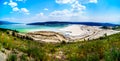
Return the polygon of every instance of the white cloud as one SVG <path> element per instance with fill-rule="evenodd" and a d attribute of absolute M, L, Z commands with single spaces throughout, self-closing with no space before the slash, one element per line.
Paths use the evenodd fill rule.
<path fill-rule="evenodd" d="M 13 10 L 13 11 L 17 12 L 15 11 L 19 11 L 19 8 L 18 7 L 14 7 Z"/>
<path fill-rule="evenodd" d="M 97 3 L 97 0 L 54 0 L 57 2 L 55 3 L 62 4 L 71 4 L 76 2 L 77 1 L 81 4 L 93 3 Z"/>
<path fill-rule="evenodd" d="M 66 4 L 75 2 L 77 0 L 56 0 L 56 3 L 61 4 Z"/>
<path fill-rule="evenodd" d="M 25 1 L 23 0 L 15 0 L 18 1 Z"/>
<path fill-rule="evenodd" d="M 29 12 L 30 11 L 25 8 L 21 8 L 21 11 L 25 12 Z"/>
<path fill-rule="evenodd" d="M 37 14 L 31 17 L 25 18 L 3 18 L 0 20 L 9 20 L 15 22 L 15 21 L 20 22 L 22 21 L 23 23 L 27 22 L 25 23 L 38 22 L 52 21 L 70 21 L 83 22 L 104 22 L 115 23 L 120 24 L 120 20 L 118 19 L 120 19 L 120 15 L 113 15 L 109 14 L 101 16 L 102 15 L 98 16 L 97 15 L 95 16 L 87 16 L 81 15 L 77 16 L 73 16 L 69 15 L 71 16 L 67 15 L 66 17 L 60 17 L 48 16 L 43 15 L 42 17 L 40 12 L 39 14 Z M 67 11 L 67 10 L 66 9 L 66 11 Z M 44 13 L 43 12 L 43 14 L 44 14 Z M 68 17 L 67 18 L 67 16 L 68 16 Z M 28 20 L 29 20 L 29 21 L 28 22 Z"/>
<path fill-rule="evenodd" d="M 78 12 L 72 12 L 71 10 L 65 9 L 61 11 L 54 11 L 50 13 L 48 17 L 49 17 L 50 20 L 54 20 L 57 21 L 55 20 L 62 21 L 73 21 L 73 20 L 77 21 L 85 19 L 89 19 L 87 17 L 82 14 L 84 13 Z"/>
<path fill-rule="evenodd" d="M 36 14 L 36 16 L 40 16 L 40 17 L 45 15 L 43 14 L 45 13 L 38 13 L 40 14 Z"/>
<path fill-rule="evenodd" d="M 61 4 L 70 4 L 71 7 L 69 11 L 73 14 L 80 13 L 82 13 L 86 8 L 87 7 L 81 4 L 82 1 L 74 0 L 56 0 L 56 3 Z M 62 9 L 62 11 L 63 11 L 63 10 Z"/>
<path fill-rule="evenodd" d="M 97 3 L 97 0 L 89 0 L 90 3 Z"/>
<path fill-rule="evenodd" d="M 58 11 L 54 11 L 50 13 L 48 17 L 49 17 L 50 20 L 57 21 L 55 20 L 59 21 L 63 21 L 70 20 L 70 17 L 72 17 L 72 14 L 69 10 L 65 9 L 66 10 Z"/>
<path fill-rule="evenodd" d="M 101 15 L 89 16 L 90 21 L 99 22 L 109 22 L 113 23 L 118 22 L 120 21 L 120 15 L 116 14 L 103 14 L 105 15 Z M 119 22 L 118 24 L 120 24 Z"/>
<path fill-rule="evenodd" d="M 48 11 L 48 8 L 44 8 L 44 10 Z"/>
<path fill-rule="evenodd" d="M 24 3 L 28 0 L 15 0 L 19 2 L 24 2 Z"/>
<path fill-rule="evenodd" d="M 16 7 L 18 4 L 16 2 L 10 1 L 10 3 L 8 5 L 12 7 Z"/>
<path fill-rule="evenodd" d="M 69 10 L 65 9 L 66 10 L 59 11 L 55 11 L 51 12 L 49 16 L 54 17 L 68 17 L 72 16 L 72 14 Z"/>
<path fill-rule="evenodd" d="M 24 8 L 21 8 L 21 12 L 23 12 L 25 14 L 29 15 L 30 14 L 28 9 Z"/>
<path fill-rule="evenodd" d="M 28 9 L 24 8 L 19 8 L 17 2 L 13 2 L 13 0 L 8 0 L 11 2 L 6 2 L 2 3 L 5 5 L 9 5 L 12 9 L 13 12 L 12 13 L 16 12 L 23 13 L 29 15 L 30 14 Z M 18 1 L 23 1 L 23 2 L 27 0 L 15 0 Z"/>
<path fill-rule="evenodd" d="M 5 5 L 6 5 L 9 3 L 7 2 L 2 3 Z"/>
<path fill-rule="evenodd" d="M 71 21 L 75 20 L 76 21 L 81 21 L 79 20 L 83 21 L 81 20 L 88 21 L 89 19 L 89 17 L 85 14 L 84 10 L 86 10 L 86 6 L 83 4 L 92 3 L 97 3 L 97 0 L 56 0 L 56 3 L 61 4 L 69 4 L 71 7 L 69 9 L 65 9 L 57 11 L 54 11 L 50 13 L 50 19 L 57 20 L 64 20 L 65 21 L 66 20 Z"/>
<path fill-rule="evenodd" d="M 75 3 L 71 5 L 72 7 L 71 11 L 72 10 L 74 12 L 79 12 L 86 9 L 86 7 L 78 3 L 80 2 L 76 1 Z"/>
<path fill-rule="evenodd" d="M 52 12 L 47 15 L 45 15 L 45 14 L 41 12 L 33 16 L 34 17 L 19 19 L 23 21 L 28 20 L 31 22 L 37 22 L 41 21 L 39 22 L 46 21 L 57 21 L 55 20 L 62 21 L 84 21 L 95 20 L 95 19 L 90 17 L 85 14 L 84 15 L 84 10 L 86 10 L 87 9 L 85 5 L 83 4 L 92 3 L 97 3 L 97 0 L 55 0 L 57 4 L 65 4 L 63 5 L 67 4 L 65 5 L 70 5 L 70 8 L 69 9 L 57 10 L 56 12 L 56 10 Z M 30 14 L 28 9 L 26 8 L 21 8 L 17 7 L 17 2 L 15 5 L 15 1 L 13 5 L 13 2 L 12 0 L 11 1 L 10 3 L 12 2 L 12 4 L 9 4 L 13 9 L 13 11 L 17 12 L 15 11 L 17 11 L 21 13 L 28 14 L 26 15 Z M 47 8 L 42 9 L 47 11 L 49 9 Z M 24 0 L 15 0 L 18 1 L 26 1 Z M 97 19 L 99 19 L 98 17 Z"/>

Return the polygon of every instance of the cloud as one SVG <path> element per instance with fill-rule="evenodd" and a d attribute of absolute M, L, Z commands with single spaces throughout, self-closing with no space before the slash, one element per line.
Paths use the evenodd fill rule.
<path fill-rule="evenodd" d="M 7 5 L 8 3 L 9 2 L 4 2 L 3 5 Z"/>
<path fill-rule="evenodd" d="M 72 16 L 71 13 L 67 12 L 71 15 L 66 15 L 66 17 L 60 17 L 62 16 L 59 17 L 55 16 L 57 17 L 51 16 L 40 15 L 42 14 L 40 13 L 39 13 L 31 17 L 25 18 L 11 18 L 13 17 L 9 18 L 3 18 L 0 20 L 9 20 L 15 22 L 15 21 L 20 22 L 22 21 L 23 23 L 27 22 L 25 23 L 38 22 L 52 21 L 70 21 L 83 22 L 102 22 L 106 23 L 104 22 L 113 23 L 120 24 L 120 20 L 118 19 L 120 19 L 120 15 L 114 15 L 108 14 L 104 15 L 100 16 L 102 15 L 98 16 L 86 16 L 82 15 L 76 16 Z M 68 11 L 66 10 L 63 11 L 63 12 L 65 15 L 64 11 Z"/>
<path fill-rule="evenodd" d="M 45 11 L 48 11 L 48 8 L 44 8 Z"/>
<path fill-rule="evenodd" d="M 70 9 L 74 12 L 78 12 L 86 9 L 86 7 L 78 3 L 80 2 L 76 1 L 75 3 L 71 5 L 72 9 Z"/>
<path fill-rule="evenodd" d="M 86 6 L 82 5 L 78 0 L 56 0 L 56 3 L 61 4 L 70 4 L 71 7 L 69 11 L 74 12 L 76 13 L 81 12 L 86 9 Z"/>
<path fill-rule="evenodd" d="M 49 17 L 50 21 L 51 20 L 57 21 L 55 20 L 62 21 L 71 21 L 76 20 L 74 21 L 79 21 L 84 19 L 84 21 L 88 19 L 85 15 L 82 15 L 85 13 L 81 12 L 73 12 L 67 9 L 65 9 L 61 11 L 54 11 L 50 13 L 48 17 Z"/>
<path fill-rule="evenodd" d="M 97 3 L 97 0 L 89 0 L 90 3 Z"/>
<path fill-rule="evenodd" d="M 61 4 L 69 4 L 71 7 L 69 11 L 73 13 L 73 14 L 76 13 L 83 12 L 86 8 L 86 6 L 82 5 L 81 1 L 75 0 L 56 0 L 56 3 Z"/>
<path fill-rule="evenodd" d="M 77 1 L 81 4 L 93 3 L 97 3 L 97 0 L 56 0 L 56 3 L 61 4 L 71 4 L 76 2 Z"/>
<path fill-rule="evenodd" d="M 8 5 L 12 7 L 16 7 L 18 4 L 16 2 L 10 1 L 10 3 Z"/>
<path fill-rule="evenodd" d="M 24 8 L 21 8 L 21 12 L 23 12 L 25 14 L 29 15 L 30 14 L 28 9 Z"/>
<path fill-rule="evenodd" d="M 13 10 L 14 11 L 16 12 L 20 10 L 19 9 L 18 7 L 14 7 Z"/>
<path fill-rule="evenodd" d="M 68 10 L 67 8 L 60 10 L 55 10 L 49 13 L 47 14 L 49 15 L 46 15 L 42 12 L 41 12 L 37 14 L 32 16 L 33 17 L 25 18 L 20 18 L 19 20 L 25 21 L 26 19 L 27 23 L 29 19 L 29 22 L 36 22 L 51 21 L 84 21 L 95 20 L 93 16 L 92 18 L 88 16 L 87 15 L 84 11 L 88 8 L 83 4 L 92 3 L 97 3 L 97 0 L 56 0 L 54 1 L 58 4 L 69 5 L 70 7 Z M 30 14 L 28 9 L 26 8 L 22 8 L 24 7 L 20 8 L 19 9 L 17 2 L 15 6 L 15 1 L 13 6 L 13 2 L 12 0 L 11 2 L 8 3 L 11 3 L 12 1 L 12 4 L 9 4 L 13 9 L 14 12 L 18 12 L 23 13 L 29 15 Z M 49 9 L 47 8 L 42 9 L 46 11 Z M 25 0 L 15 0 L 18 1 L 27 1 Z M 98 17 L 97 19 L 99 19 Z M 15 20 L 14 18 L 13 20 Z"/>
<path fill-rule="evenodd" d="M 65 9 L 61 11 L 55 11 L 51 12 L 49 16 L 54 17 L 63 17 L 61 16 L 65 17 L 63 16 L 68 17 L 72 16 L 72 14 L 69 10 Z"/>
<path fill-rule="evenodd" d="M 27 0 L 16 0 L 16 1 L 25 3 Z"/>
<path fill-rule="evenodd" d="M 90 18 L 85 14 L 85 10 L 88 8 L 83 4 L 93 3 L 97 3 L 97 0 L 56 0 L 56 3 L 59 4 L 65 4 L 63 5 L 67 4 L 65 5 L 70 5 L 70 8 L 69 9 L 65 9 L 56 11 L 56 10 L 52 12 L 51 12 L 49 16 L 51 17 L 49 18 L 53 20 L 57 20 L 70 21 L 74 21 L 72 20 L 79 21 L 83 21 L 81 20 L 88 21 Z"/>
<path fill-rule="evenodd" d="M 30 14 L 28 9 L 26 8 L 19 8 L 17 2 L 13 2 L 13 0 L 10 0 L 10 2 L 6 2 L 2 3 L 5 5 L 9 5 L 12 9 L 13 12 L 17 12 L 22 13 L 29 15 Z M 15 0 L 18 1 L 27 1 L 25 0 Z"/>
<path fill-rule="evenodd" d="M 15 0 L 18 1 L 27 1 L 25 0 Z"/>
<path fill-rule="evenodd" d="M 56 10 L 50 13 L 49 16 L 55 20 L 71 20 L 75 19 L 76 21 L 81 19 L 80 18 L 82 19 L 83 16 L 85 18 L 83 14 L 84 14 L 84 10 L 86 9 L 86 6 L 82 5 L 78 0 L 56 0 L 56 3 L 61 4 L 69 4 L 70 5 L 70 9 L 65 9 L 56 11 Z M 77 19 L 77 17 L 78 17 L 78 18 Z"/>
<path fill-rule="evenodd" d="M 40 13 L 39 16 L 44 16 L 44 13 Z"/>
<path fill-rule="evenodd" d="M 48 17 L 49 17 L 50 20 L 57 21 L 65 21 L 70 20 L 70 18 L 74 15 L 71 13 L 72 12 L 66 9 L 65 9 L 61 11 L 54 11 L 50 13 Z"/>
<path fill-rule="evenodd" d="M 44 13 L 40 12 L 42 13 L 36 14 L 36 17 L 40 17 L 44 16 Z"/>
<path fill-rule="evenodd" d="M 61 4 L 66 4 L 75 2 L 77 0 L 56 0 L 56 3 Z"/>

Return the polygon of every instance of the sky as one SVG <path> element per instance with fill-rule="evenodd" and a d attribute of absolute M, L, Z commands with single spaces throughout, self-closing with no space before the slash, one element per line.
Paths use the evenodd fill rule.
<path fill-rule="evenodd" d="M 104 22 L 120 24 L 120 0 L 0 0 L 0 20 L 7 21 L 16 22 L 25 23 L 38 22 L 55 21 L 62 21 L 79 22 Z"/>

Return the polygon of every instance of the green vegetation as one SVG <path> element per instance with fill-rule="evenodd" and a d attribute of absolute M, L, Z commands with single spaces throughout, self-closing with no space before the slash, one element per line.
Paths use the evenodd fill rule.
<path fill-rule="evenodd" d="M 16 54 L 12 54 L 9 56 L 8 57 L 7 61 L 17 61 L 17 55 Z"/>
<path fill-rule="evenodd" d="M 120 30 L 120 26 L 116 26 L 112 29 L 116 30 Z"/>
<path fill-rule="evenodd" d="M 114 27 L 110 26 L 103 26 L 100 28 L 105 29 L 111 29 L 116 30 L 120 30 L 120 25 L 116 26 L 112 26 Z"/>
<path fill-rule="evenodd" d="M 10 51 L 13 53 L 9 55 L 7 60 L 10 61 L 14 61 L 18 60 L 23 61 L 120 61 L 120 33 L 109 36 L 105 35 L 105 36 L 98 39 L 87 41 L 68 43 L 67 43 L 64 41 L 60 43 L 40 43 L 29 40 L 25 40 L 24 38 L 24 40 L 16 37 L 14 37 L 8 34 L 6 30 L 0 30 L 0 48 L 5 48 L 5 49 Z"/>

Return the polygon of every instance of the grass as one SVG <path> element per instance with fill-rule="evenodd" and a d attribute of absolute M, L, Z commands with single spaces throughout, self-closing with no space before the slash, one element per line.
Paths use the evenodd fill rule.
<path fill-rule="evenodd" d="M 27 55 L 21 55 L 21 56 L 16 58 L 15 56 L 16 55 L 17 56 L 20 54 L 18 53 L 14 53 L 16 54 L 11 56 L 13 57 L 11 58 L 10 56 L 9 60 L 22 58 L 21 61 L 26 61 L 30 61 L 30 59 L 36 61 L 120 61 L 120 33 L 109 36 L 107 36 L 97 39 L 88 41 L 76 42 L 70 43 L 66 43 L 63 41 L 64 42 L 53 44 L 55 43 L 40 43 L 29 40 L 22 39 L 8 35 L 6 30 L 0 30 L 0 47 L 2 46 L 4 48 L 11 51 L 17 50 L 21 52 L 24 52 L 22 53 Z M 63 53 L 60 53 L 61 52 Z M 29 57 L 29 60 L 28 59 Z"/>
<path fill-rule="evenodd" d="M 9 54 L 7 61 L 17 61 L 17 55 L 15 54 L 11 54 L 10 56 Z"/>

